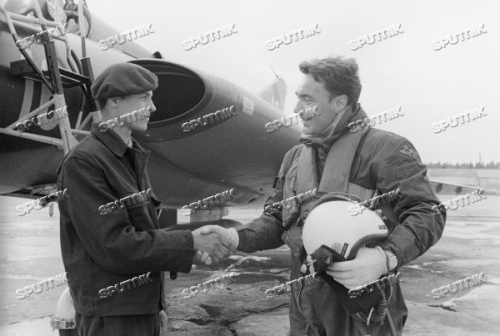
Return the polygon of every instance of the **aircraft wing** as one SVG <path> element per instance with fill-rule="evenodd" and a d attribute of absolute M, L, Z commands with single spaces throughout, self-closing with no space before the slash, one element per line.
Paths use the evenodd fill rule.
<path fill-rule="evenodd" d="M 477 190 L 481 188 L 480 186 L 473 186 L 454 183 L 446 181 L 439 180 L 433 179 L 435 178 L 430 178 L 431 184 L 436 194 L 458 194 L 469 193 Z M 485 189 L 484 194 L 500 195 L 500 193 L 494 190 L 489 189 Z"/>

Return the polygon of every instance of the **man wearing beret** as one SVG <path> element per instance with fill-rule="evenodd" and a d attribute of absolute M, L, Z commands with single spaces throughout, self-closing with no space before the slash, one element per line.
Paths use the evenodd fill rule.
<path fill-rule="evenodd" d="M 333 57 L 303 62 L 299 66 L 303 79 L 296 92 L 298 100 L 295 113 L 317 106 L 319 116 L 305 121 L 299 145 L 294 146 L 285 156 L 274 184 L 277 192 L 266 201 L 263 215 L 238 229 L 225 229 L 218 226 L 206 226 L 203 232 L 216 232 L 233 241 L 229 244 L 246 253 L 279 247 L 285 242 L 291 249 L 291 281 L 310 275 L 311 269 L 302 243 L 302 227 L 315 202 L 302 203 L 293 201 L 297 195 L 316 189 L 318 194 L 341 193 L 359 201 L 368 200 L 377 195 L 401 190 L 399 197 L 380 207 L 390 233 L 388 237 L 376 247 L 361 247 L 353 260 L 329 263 L 326 273 L 330 276 L 315 277 L 312 282 L 297 281 L 291 286 L 290 309 L 290 336 L 371 336 L 401 335 L 407 316 L 407 310 L 399 283 L 376 290 L 381 299 L 359 311 L 346 292 L 396 272 L 399 268 L 423 254 L 441 238 L 445 223 L 445 215 L 435 216 L 432 207 L 439 204 L 426 175 L 427 170 L 413 145 L 405 138 L 396 134 L 367 126 L 349 128 L 350 123 L 365 119 L 367 115 L 358 102 L 361 90 L 356 60 Z M 323 219 L 335 226 L 335 217 Z M 283 206 L 271 206 L 286 199 Z"/>
<path fill-rule="evenodd" d="M 61 248 L 70 291 L 76 312 L 76 327 L 80 336 L 121 335 L 160 335 L 159 312 L 166 307 L 163 297 L 163 271 L 190 273 L 195 251 L 202 251 L 216 261 L 228 252 L 216 234 L 201 235 L 199 231 L 168 231 L 159 228 L 155 207 L 160 204 L 152 190 L 146 170 L 146 164 L 150 151 L 143 149 L 131 136 L 132 131 L 141 132 L 146 131 L 150 113 L 154 112 L 153 92 L 158 86 L 158 77 L 143 67 L 129 63 L 113 64 L 101 73 L 92 85 L 92 93 L 101 108 L 103 121 L 112 120 L 113 128 L 99 128 L 97 123 L 92 125 L 91 134 L 85 138 L 66 155 L 58 170 L 58 187 L 61 191 L 67 188 L 70 197 L 59 203 Z"/>

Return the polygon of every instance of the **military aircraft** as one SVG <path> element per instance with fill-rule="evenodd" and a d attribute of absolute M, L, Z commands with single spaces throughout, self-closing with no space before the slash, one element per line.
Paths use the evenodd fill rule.
<path fill-rule="evenodd" d="M 176 209 L 201 199 L 229 189 L 235 189 L 235 197 L 224 203 L 224 207 L 241 206 L 264 201 L 271 191 L 272 182 L 285 152 L 295 144 L 300 133 L 299 127 L 294 125 L 285 132 L 267 133 L 264 124 L 283 116 L 286 84 L 278 75 L 276 80 L 256 95 L 228 81 L 192 68 L 164 60 L 159 52 L 149 52 L 133 41 L 116 43 L 105 50 L 101 47 L 121 33 L 90 13 L 86 6 L 81 6 L 83 18 L 80 22 L 78 5 L 71 1 L 39 0 L 35 3 L 30 0 L 3 0 L 0 9 L 0 86 L 2 94 L 0 98 L 0 156 L 2 163 L 0 182 L 0 195 L 16 196 L 36 199 L 55 191 L 56 169 L 66 151 L 89 133 L 91 120 L 98 121 L 99 115 L 89 93 L 90 81 L 112 63 L 132 61 L 149 69 L 159 76 L 160 85 L 155 94 L 156 113 L 151 116 L 147 133 L 134 135 L 144 147 L 152 151 L 149 173 L 156 193 L 163 202 L 166 215 L 161 217 L 164 226 L 176 224 Z M 61 80 L 61 94 L 69 118 L 45 118 L 44 123 L 24 129 L 18 125 L 54 109 L 57 78 Z M 65 34 L 52 34 L 49 43 L 37 43 L 36 36 L 43 32 L 42 22 L 50 30 L 65 23 Z M 220 219 L 226 212 L 213 210 L 208 218 L 199 211 L 191 216 L 197 221 Z M 232 115 L 218 119 L 202 117 L 234 106 Z M 456 194 L 471 187 L 435 182 L 436 190 L 453 187 Z M 52 44 L 54 59 L 48 63 L 45 48 Z M 80 53 L 80 23 L 85 37 L 81 42 L 85 55 Z M 22 50 L 22 42 L 31 39 L 33 43 Z M 145 33 L 139 30 L 136 35 Z"/>
<path fill-rule="evenodd" d="M 294 124 L 285 131 L 268 133 L 264 124 L 283 117 L 286 83 L 279 76 L 259 93 L 255 94 L 225 80 L 188 66 L 169 62 L 158 52 L 150 52 L 133 41 L 131 35 L 140 36 L 149 32 L 143 28 L 132 30 L 126 43 L 118 39 L 120 32 L 90 12 L 84 2 L 76 3 L 72 0 L 0 0 L 0 162 L 0 195 L 36 199 L 49 195 L 56 191 L 56 170 L 65 153 L 88 134 L 92 123 L 102 120 L 90 93 L 91 81 L 112 63 L 132 62 L 153 71 L 159 78 L 159 87 L 154 93 L 154 100 L 157 110 L 150 118 L 148 129 L 144 134 L 133 134 L 142 146 L 152 151 L 149 163 L 149 174 L 155 193 L 163 203 L 159 218 L 162 227 L 175 227 L 177 223 L 177 209 L 197 201 L 233 189 L 232 196 L 223 203 L 205 210 L 201 209 L 190 215 L 191 228 L 214 222 L 224 225 L 235 225 L 233 221 L 223 219 L 228 213 L 227 208 L 262 204 L 272 192 L 273 181 L 286 151 L 296 144 L 301 128 Z M 456 185 L 437 181 L 433 182 L 437 192 L 451 188 L 456 193 L 476 187 Z"/>
<path fill-rule="evenodd" d="M 2 112 L 0 118 L 0 156 L 3 163 L 0 181 L 0 194 L 38 199 L 55 190 L 56 168 L 67 150 L 88 134 L 95 108 L 88 92 L 92 75 L 97 76 L 109 65 L 119 62 L 133 62 L 149 69 L 158 75 L 160 85 L 154 94 L 157 111 L 151 116 L 147 133 L 133 135 L 144 147 L 152 151 L 149 167 L 149 173 L 157 196 L 163 201 L 167 215 L 159 217 L 168 224 L 175 224 L 175 209 L 229 189 L 234 189 L 234 197 L 223 206 L 234 206 L 263 201 L 271 191 L 272 182 L 285 152 L 296 142 L 299 134 L 298 125 L 289 132 L 277 132 L 271 135 L 263 128 L 267 122 L 282 117 L 286 87 L 283 78 L 278 78 L 257 95 L 225 80 L 188 67 L 163 60 L 159 52 L 151 53 L 132 41 L 122 44 L 117 44 L 105 51 L 99 41 L 121 34 L 85 9 L 83 13 L 84 40 L 87 57 L 80 55 L 80 37 L 72 32 L 79 32 L 78 25 L 71 25 L 70 17 L 78 20 L 77 6 L 71 2 L 58 7 L 53 1 L 40 1 L 40 12 L 49 30 L 68 21 L 67 34 L 54 37 L 46 45 L 35 42 L 22 51 L 15 42 L 42 32 L 36 9 L 31 0 L 20 1 L 7 1 L 0 7 L 1 41 L 0 79 Z M 69 117 L 48 119 L 39 127 L 35 125 L 24 130 L 16 125 L 54 109 L 54 88 L 52 76 L 62 78 L 62 93 Z M 44 47 L 53 43 L 57 75 L 47 70 L 47 59 Z M 192 121 L 214 112 L 216 117 L 201 119 L 201 124 Z M 211 219 L 220 218 L 224 212 L 212 210 Z M 69 147 L 65 148 L 61 133 L 67 133 Z M 85 64 L 89 59 L 93 63 L 87 74 Z M 221 114 L 230 107 L 233 114 Z M 62 17 L 63 21 L 55 22 L 53 17 Z M 196 216 L 200 220 L 202 211 L 197 211 Z"/>

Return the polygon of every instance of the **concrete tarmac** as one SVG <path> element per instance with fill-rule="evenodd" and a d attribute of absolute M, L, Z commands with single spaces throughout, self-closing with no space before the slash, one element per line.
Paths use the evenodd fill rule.
<path fill-rule="evenodd" d="M 409 311 L 409 315 L 403 335 L 459 335 L 500 335 L 500 212 L 499 208 L 500 196 L 488 196 L 486 200 L 448 211 L 448 219 L 442 239 L 424 255 L 402 267 L 400 280 Z M 277 250 L 262 251 L 251 255 L 239 253 L 216 265 L 209 266 L 196 264 L 190 274 L 180 274 L 174 282 L 167 278 L 165 287 L 170 304 L 167 314 L 169 318 L 168 330 L 162 330 L 162 335 L 190 336 L 199 335 L 236 335 L 241 336 L 286 335 L 288 328 L 288 293 L 271 300 L 267 299 L 264 290 L 288 280 L 290 266 L 289 251 L 285 246 Z M 58 335 L 50 327 L 49 322 L 59 296 L 66 285 L 45 290 L 22 300 L 18 299 L 16 290 L 64 272 L 60 251 L 59 236 L 59 216 L 56 204 L 53 217 L 49 216 L 48 209 L 35 210 L 24 216 L 17 216 L 15 207 L 28 201 L 20 198 L 0 197 L 0 335 Z M 236 273 L 235 281 L 222 289 L 213 290 L 190 299 L 182 299 L 182 290 L 232 271 Z M 431 290 L 482 272 L 484 272 L 485 283 L 450 294 L 438 300 L 432 298 Z M 260 210 L 230 209 L 228 217 L 246 223 L 260 214 Z M 438 195 L 442 201 L 452 199 L 458 195 Z M 179 213 L 179 222 L 185 222 L 188 218 Z"/>

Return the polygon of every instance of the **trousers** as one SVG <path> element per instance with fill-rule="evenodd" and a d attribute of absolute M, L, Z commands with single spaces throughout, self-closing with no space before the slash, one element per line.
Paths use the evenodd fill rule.
<path fill-rule="evenodd" d="M 289 307 L 290 331 L 290 336 L 367 336 L 366 317 L 361 313 L 350 316 L 336 297 L 335 293 L 325 280 L 319 277 L 314 279 L 314 283 L 305 287 L 303 281 L 298 287 L 292 288 Z M 385 292 L 388 301 L 387 308 L 391 317 L 391 322 L 385 318 L 377 333 L 372 333 L 372 336 L 391 336 L 389 323 L 393 323 L 397 336 L 401 336 L 404 325 L 407 318 L 407 309 L 398 283 L 391 287 L 386 287 Z M 292 258 L 292 278 L 297 278 L 301 275 L 294 277 L 295 270 L 300 267 L 300 263 L 296 258 Z"/>
<path fill-rule="evenodd" d="M 88 316 L 77 313 L 75 313 L 76 328 L 80 336 L 160 336 L 160 322 L 159 313 L 141 315 L 119 316 Z"/>

